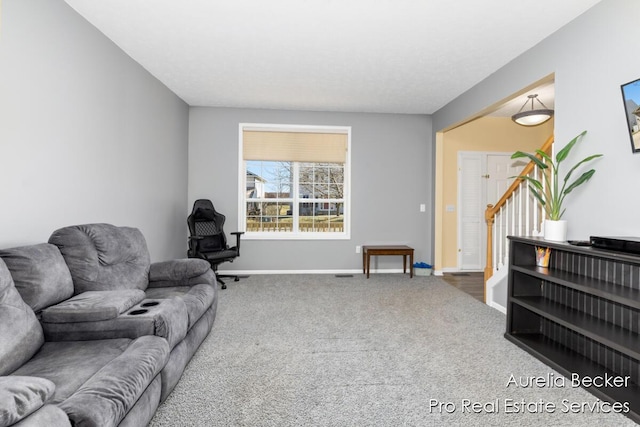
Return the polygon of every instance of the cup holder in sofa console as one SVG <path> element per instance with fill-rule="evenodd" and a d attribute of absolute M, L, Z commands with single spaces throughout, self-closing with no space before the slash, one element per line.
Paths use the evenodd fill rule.
<path fill-rule="evenodd" d="M 140 306 L 143 307 L 151 307 L 156 306 L 160 304 L 160 302 L 156 301 L 149 301 L 151 302 L 146 302 L 141 304 Z"/>
<path fill-rule="evenodd" d="M 136 309 L 138 310 L 134 310 L 128 313 L 131 315 L 140 315 L 148 312 L 148 310 L 144 309 Z"/>

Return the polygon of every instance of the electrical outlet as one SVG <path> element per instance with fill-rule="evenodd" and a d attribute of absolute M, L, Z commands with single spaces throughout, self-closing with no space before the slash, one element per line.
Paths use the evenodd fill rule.
<path fill-rule="evenodd" d="M 426 212 L 426 204 L 420 204 L 419 207 L 420 212 Z"/>
<path fill-rule="evenodd" d="M 355 252 L 357 253 L 361 253 L 361 246 L 356 246 Z"/>

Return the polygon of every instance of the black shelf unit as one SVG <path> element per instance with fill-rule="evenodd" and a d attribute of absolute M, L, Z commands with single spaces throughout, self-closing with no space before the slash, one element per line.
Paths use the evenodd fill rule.
<path fill-rule="evenodd" d="M 630 377 L 625 387 L 587 387 L 586 389 L 599 398 L 611 402 L 628 402 L 630 410 L 625 415 L 640 424 L 640 256 L 612 251 L 548 241 L 535 237 L 510 237 L 506 338 L 567 377 L 575 373 L 581 378 L 601 376 Z M 535 246 L 551 248 L 549 268 L 536 267 Z"/>

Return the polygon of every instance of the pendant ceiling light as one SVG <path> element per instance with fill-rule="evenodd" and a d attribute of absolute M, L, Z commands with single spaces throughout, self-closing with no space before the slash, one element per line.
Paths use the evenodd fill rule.
<path fill-rule="evenodd" d="M 546 107 L 538 98 L 538 94 L 528 95 L 528 98 L 518 112 L 512 116 L 512 120 L 519 125 L 528 126 L 535 126 L 543 123 L 550 119 L 554 115 L 554 111 Z M 535 109 L 534 101 L 537 101 L 543 108 Z M 530 103 L 531 109 L 525 111 L 525 107 Z"/>

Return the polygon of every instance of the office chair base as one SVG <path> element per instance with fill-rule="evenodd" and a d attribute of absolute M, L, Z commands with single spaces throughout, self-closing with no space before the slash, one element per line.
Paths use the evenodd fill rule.
<path fill-rule="evenodd" d="M 217 281 L 221 284 L 221 289 L 226 289 L 227 287 L 224 281 L 221 280 L 221 277 L 229 278 L 233 278 L 234 280 L 234 282 L 238 282 L 240 280 L 238 275 L 217 275 L 216 273 L 216 277 Z"/>

